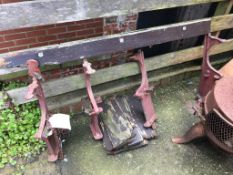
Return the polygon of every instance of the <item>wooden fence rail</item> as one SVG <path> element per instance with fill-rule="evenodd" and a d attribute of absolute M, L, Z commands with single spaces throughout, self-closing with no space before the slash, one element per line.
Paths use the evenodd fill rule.
<path fill-rule="evenodd" d="M 76 60 L 82 56 L 88 57 L 95 56 L 99 54 L 110 53 L 113 51 L 107 47 L 102 47 L 104 46 L 100 44 L 97 48 L 97 46 L 92 44 L 94 42 L 107 42 L 111 40 L 116 40 L 116 42 L 120 42 L 119 39 L 128 37 L 129 34 L 131 38 L 136 38 L 143 33 L 150 33 L 156 30 L 156 32 L 170 29 L 174 30 L 175 26 L 181 26 L 181 28 L 184 26 L 188 27 L 190 25 L 207 24 L 208 21 L 211 20 L 211 27 L 210 31 L 213 32 L 233 28 L 233 14 L 218 16 L 216 17 L 180 23 L 170 25 L 162 26 L 144 30 L 127 33 L 114 35 L 105 37 L 100 37 L 92 39 L 77 41 L 60 45 L 56 45 L 43 47 L 22 51 L 15 52 L 6 54 L 1 54 L 0 57 L 2 61 L 2 67 L 5 61 L 12 65 L 21 65 L 25 64 L 26 60 L 32 58 L 39 60 L 43 64 L 60 63 L 64 62 L 68 60 Z M 0 67 L 0 80 L 6 80 L 12 78 L 16 78 L 21 76 L 26 75 L 26 71 L 22 68 L 9 68 L 5 69 Z M 165 38 L 162 38 L 162 40 L 150 39 L 150 37 L 142 43 L 143 42 L 139 42 L 139 45 L 143 45 L 146 46 L 148 40 L 156 44 L 167 41 L 170 41 L 178 38 L 178 37 L 182 38 L 186 37 L 182 35 L 168 38 L 166 36 L 166 32 L 164 32 Z M 124 50 L 130 47 L 135 48 L 138 44 L 133 41 L 127 45 L 119 46 L 119 50 Z M 207 33 L 208 28 L 205 28 L 205 30 L 195 32 L 191 35 L 198 34 L 202 34 Z M 46 67 L 46 70 L 60 67 L 57 65 L 53 64 L 50 68 Z M 38 53 L 43 52 L 43 58 L 38 57 Z M 118 49 L 114 47 L 113 49 Z M 61 53 L 62 48 L 63 52 Z"/>
<path fill-rule="evenodd" d="M 233 1 L 221 0 L 176 0 L 178 1 L 170 0 L 165 1 L 161 0 L 138 0 L 137 2 L 132 0 L 126 2 L 122 0 L 115 1 L 111 0 L 77 0 L 79 1 L 71 0 L 67 2 L 64 0 L 57 1 L 53 0 L 46 1 L 41 0 L 0 6 L 0 30 L 24 27 L 36 25 L 41 25 L 87 19 L 95 17 L 105 17 L 126 14 L 130 12 L 139 13 L 137 12 L 184 6 L 215 2 L 221 2 L 218 7 L 215 15 L 223 14 L 225 15 L 179 23 L 130 32 L 78 41 L 68 43 L 59 45 L 54 45 L 0 55 L 0 67 L 12 65 L 14 68 L 0 68 L 0 80 L 5 80 L 26 75 L 26 71 L 25 67 L 18 68 L 14 66 L 24 65 L 26 60 L 30 58 L 38 59 L 44 65 L 48 64 L 52 62 L 52 66 L 44 66 L 42 70 L 49 70 L 59 68 L 59 64 L 65 62 L 98 55 L 111 53 L 114 51 L 121 51 L 181 39 L 192 36 L 197 36 L 205 34 L 209 32 L 216 32 L 217 36 L 219 31 L 233 28 L 233 14 L 229 14 Z M 146 67 L 149 73 L 149 80 L 152 82 L 165 78 L 189 72 L 200 70 L 200 66 L 193 65 L 191 61 L 199 59 L 203 56 L 203 45 L 153 57 L 145 60 Z M 91 76 L 91 80 L 94 90 L 97 95 L 105 95 L 121 91 L 137 85 L 140 83 L 139 69 L 136 63 L 132 62 L 99 70 Z M 83 75 L 79 74 L 46 82 L 43 85 L 50 110 L 81 101 L 81 97 L 85 97 L 85 84 Z M 23 104 L 32 101 L 37 99 L 26 100 L 25 95 L 27 91 L 27 87 L 7 91 L 15 104 Z M 232 51 L 233 45 L 233 39 L 229 39 L 222 43 L 211 48 L 210 54 L 213 55 Z M 158 33 L 163 36 L 159 41 L 148 36 L 144 41 L 143 37 L 152 32 Z M 185 31 L 184 34 L 173 35 L 176 29 Z M 109 48 L 108 43 L 111 41 L 116 48 Z M 88 5 L 92 11 L 84 11 Z M 70 52 L 69 48 L 73 48 L 73 53 Z M 216 63 L 222 62 L 226 60 L 219 60 Z M 225 59 L 231 59 L 231 55 Z M 23 16 L 25 20 L 20 20 Z M 43 55 L 38 56 L 38 52 Z M 169 67 L 174 67 L 171 71 Z M 48 52 L 53 54 L 46 55 Z M 30 14 L 33 10 L 34 13 Z M 101 9 L 100 11 L 95 9 Z M 64 55 L 61 57 L 57 56 Z"/>
<path fill-rule="evenodd" d="M 152 71 L 170 66 L 179 64 L 198 59 L 202 57 L 203 49 L 203 45 L 198 47 L 192 48 L 174 52 L 158 56 L 145 60 L 146 67 L 148 71 Z M 91 78 L 92 85 L 94 86 L 120 79 L 135 75 L 140 74 L 138 67 L 136 63 L 127 63 L 125 64 L 111 67 L 102 69 L 97 71 Z M 75 75 L 46 82 L 43 85 L 43 87 L 46 92 L 46 98 L 51 97 L 85 88 L 85 84 L 82 73 L 78 75 Z M 23 88 L 20 88 L 8 91 L 8 93 L 13 100 L 14 104 L 21 104 L 29 102 L 29 101 L 25 99 L 25 95 L 27 91 L 27 87 Z M 214 46 L 211 50 L 211 55 L 214 55 L 226 52 L 232 50 L 233 46 L 233 39 L 227 41 L 224 43 Z M 35 99 L 29 100 L 34 101 Z M 69 84 L 69 86 L 66 85 Z"/>
<path fill-rule="evenodd" d="M 223 2 L 228 0 L 165 0 L 136 0 L 138 1 L 132 0 L 92 0 L 46 0 L 36 0 L 38 1 L 33 1 L 17 3 L 13 4 L 0 5 L 0 31 L 5 30 L 17 28 L 21 28 L 35 26 L 44 25 L 74 21 L 78 21 L 93 18 L 98 18 L 122 15 L 154 10 L 185 6 L 201 4 L 206 3 Z"/>

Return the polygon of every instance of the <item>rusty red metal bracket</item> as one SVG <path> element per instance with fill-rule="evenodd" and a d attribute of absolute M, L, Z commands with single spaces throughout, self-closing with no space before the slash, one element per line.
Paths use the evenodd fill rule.
<path fill-rule="evenodd" d="M 144 56 L 143 52 L 140 52 L 138 53 L 132 57 L 131 58 L 136 61 L 138 62 L 141 71 L 142 77 L 142 81 L 140 86 L 136 91 L 135 95 L 133 95 L 137 97 L 141 100 L 143 108 L 146 118 L 146 122 L 144 123 L 144 127 L 152 127 L 157 118 L 152 100 L 150 92 L 154 89 L 149 86 L 149 84 L 146 68 L 144 62 Z"/>
<path fill-rule="evenodd" d="M 40 139 L 46 142 L 48 150 L 48 160 L 52 162 L 56 161 L 62 154 L 61 142 L 58 136 L 58 132 L 57 129 L 52 129 L 49 125 L 49 124 L 48 120 L 50 116 L 48 111 L 48 107 L 46 101 L 42 86 L 41 85 L 41 80 L 43 79 L 40 71 L 38 63 L 36 60 L 31 59 L 26 62 L 28 69 L 28 73 L 32 78 L 32 82 L 29 86 L 28 88 L 28 92 L 25 98 L 30 99 L 34 97 L 34 96 L 38 98 L 41 111 L 41 119 L 39 128 L 36 134 L 35 133 L 35 138 Z"/>
<path fill-rule="evenodd" d="M 199 87 L 199 94 L 203 102 L 203 99 L 211 89 L 213 86 L 215 81 L 220 79 L 221 77 L 222 79 L 222 74 L 214 68 L 212 67 L 210 63 L 209 52 L 212 46 L 213 46 L 221 43 L 225 41 L 216 37 L 211 36 L 211 34 L 209 34 L 205 36 L 204 47 L 204 54 L 202 64 L 202 72 Z"/>
<path fill-rule="evenodd" d="M 91 121 L 90 128 L 92 132 L 92 134 L 95 140 L 99 140 L 103 138 L 103 135 L 101 130 L 99 126 L 99 123 L 98 114 L 102 112 L 104 110 L 100 107 L 98 107 L 97 102 L 95 98 L 91 87 L 90 76 L 91 74 L 95 73 L 95 70 L 91 68 L 91 63 L 84 59 L 83 61 L 84 75 L 87 92 L 89 98 L 91 102 L 93 110 L 89 115 L 91 116 Z"/>
<path fill-rule="evenodd" d="M 172 139 L 173 143 L 181 144 L 183 143 L 187 143 L 195 139 L 200 138 L 206 136 L 205 126 L 206 116 L 208 113 L 205 109 L 208 105 L 213 103 L 215 102 L 211 99 L 212 100 L 208 103 L 206 102 L 207 98 L 209 100 L 208 96 L 212 90 L 217 80 L 221 79 L 223 76 L 223 74 L 212 66 L 210 62 L 209 52 L 211 48 L 212 47 L 225 41 L 225 40 L 214 37 L 210 35 L 212 34 L 209 34 L 205 36 L 204 47 L 204 51 L 202 63 L 202 69 L 200 81 L 199 85 L 198 96 L 195 106 L 193 107 L 194 111 L 194 115 L 196 115 L 200 118 L 200 122 L 197 123 L 188 130 L 185 135 L 184 135 L 180 137 L 176 137 Z"/>

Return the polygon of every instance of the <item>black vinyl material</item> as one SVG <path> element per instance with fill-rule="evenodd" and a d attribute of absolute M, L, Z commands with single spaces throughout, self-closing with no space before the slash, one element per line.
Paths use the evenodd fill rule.
<path fill-rule="evenodd" d="M 148 144 L 148 140 L 156 138 L 156 131 L 151 128 L 145 128 L 143 125 L 145 121 L 145 118 L 142 106 L 140 100 L 135 97 L 121 96 L 114 96 L 103 101 L 100 105 L 103 109 L 103 111 L 100 115 L 100 119 L 104 137 L 103 138 L 103 146 L 107 153 L 112 154 L 116 154 L 125 151 L 137 148 L 144 146 Z"/>

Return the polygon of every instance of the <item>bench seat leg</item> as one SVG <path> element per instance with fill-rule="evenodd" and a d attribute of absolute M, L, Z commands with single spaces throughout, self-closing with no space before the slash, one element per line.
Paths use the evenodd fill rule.
<path fill-rule="evenodd" d="M 90 76 L 91 74 L 95 73 L 95 70 L 91 68 L 91 63 L 90 63 L 86 60 L 84 60 L 83 63 L 84 72 L 84 76 L 87 92 L 89 99 L 92 105 L 92 111 L 89 115 L 91 116 L 91 120 L 90 127 L 92 134 L 95 140 L 99 140 L 103 138 L 103 135 L 99 125 L 99 117 L 98 115 L 104 110 L 100 107 L 98 107 L 97 102 L 95 98 L 91 87 Z"/>
<path fill-rule="evenodd" d="M 45 141 L 48 149 L 48 160 L 52 162 L 56 161 L 59 157 L 60 154 L 62 153 L 61 142 L 58 135 L 58 130 L 56 129 L 49 128 L 50 125 L 48 121 L 50 116 L 48 111 L 48 107 L 46 101 L 42 86 L 41 87 L 41 82 L 43 79 L 40 71 L 38 62 L 32 59 L 27 61 L 28 70 L 28 74 L 32 77 L 32 83 L 29 85 L 27 94 L 25 98 L 30 99 L 34 97 L 34 96 L 38 98 L 41 111 L 41 117 L 39 129 L 35 135 L 35 138 Z M 51 130 L 52 134 L 48 136 L 48 130 Z"/>
<path fill-rule="evenodd" d="M 140 52 L 138 53 L 132 57 L 131 58 L 136 61 L 138 62 L 141 71 L 142 77 L 142 81 L 140 86 L 136 91 L 135 95 L 134 96 L 138 97 L 141 101 L 144 112 L 145 113 L 146 121 L 143 126 L 148 128 L 151 127 L 155 127 L 155 121 L 157 120 L 157 116 L 155 111 L 154 106 L 151 95 L 152 89 L 149 85 L 149 82 L 145 65 L 144 60 L 144 56 L 143 52 Z"/>

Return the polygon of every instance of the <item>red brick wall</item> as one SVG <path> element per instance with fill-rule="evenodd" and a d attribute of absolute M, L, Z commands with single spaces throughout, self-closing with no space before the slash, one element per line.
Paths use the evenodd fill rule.
<path fill-rule="evenodd" d="M 106 18 L 104 20 L 104 35 L 116 34 L 117 33 L 129 31 L 136 30 L 136 26 L 138 15 L 136 14 L 132 14 L 130 15 L 122 16 L 118 16 Z"/>
<path fill-rule="evenodd" d="M 135 30 L 136 28 L 137 15 L 134 14 L 132 15 L 113 17 L 102 19 L 101 18 L 60 24 L 55 24 L 44 26 L 33 27 L 27 28 L 10 30 L 6 31 L 0 31 L 0 53 L 2 53 L 43 46 L 47 45 L 56 44 L 77 40 L 93 37 L 104 35 L 109 35 L 126 31 Z M 93 64 L 93 67 L 96 69 L 107 67 L 124 62 L 126 60 L 121 58 L 127 58 L 130 53 L 126 51 L 122 52 L 114 53 L 108 57 L 113 59 L 101 61 L 96 60 Z M 61 68 L 58 70 L 44 72 L 45 79 L 50 79 L 62 77 L 69 75 L 80 73 L 82 72 L 82 67 L 80 65 L 63 69 Z M 25 1 L 26 0 L 0 0 L 0 3 L 5 3 Z"/>
<path fill-rule="evenodd" d="M 136 28 L 137 15 L 130 15 L 126 16 L 114 17 L 102 19 L 94 19 L 60 24 L 56 24 L 44 26 L 34 27 L 4 31 L 0 31 L 0 53 L 2 53 L 25 49 L 42 46 L 67 42 L 77 40 L 93 37 L 104 35 L 109 35 L 126 31 L 135 30 Z M 83 72 L 81 64 L 77 66 L 72 66 L 68 68 L 62 68 L 50 71 L 44 72 L 43 71 L 43 75 L 46 80 L 57 78 L 79 73 Z M 124 52 L 117 53 L 110 55 L 111 59 L 101 61 L 97 61 L 93 63 L 93 67 L 96 69 L 107 67 L 117 64 L 123 60 L 128 57 L 129 52 Z M 73 105 L 66 106 L 58 110 L 66 113 L 80 111 L 80 104 L 75 104 Z M 20 0 L 0 0 L 0 4 L 4 3 L 19 2 Z M 28 77 L 26 76 L 17 80 L 27 81 Z"/>
<path fill-rule="evenodd" d="M 13 51 L 25 49 L 42 46 L 67 42 L 86 38 L 98 36 L 103 35 L 103 19 L 90 19 L 92 20 L 87 20 L 76 22 L 65 23 L 61 24 L 57 24 L 44 26 L 27 28 L 21 29 L 17 29 L 5 31 L 0 31 L 0 53 L 10 52 Z M 0 0 L 0 4 L 26 1 L 28 0 Z"/>
<path fill-rule="evenodd" d="M 67 42 L 82 39 L 91 37 L 100 36 L 103 34 L 103 19 L 92 19 L 83 21 L 82 21 L 51 25 L 36 27 L 27 28 L 4 31 L 0 31 L 0 53 L 4 53 L 7 52 L 36 47 Z"/>
<path fill-rule="evenodd" d="M 136 25 L 137 15 L 134 14 L 132 15 L 113 17 L 102 19 L 94 19 L 68 23 L 48 25 L 46 26 L 34 27 L 21 29 L 17 29 L 5 31 L 0 31 L 0 53 L 10 52 L 13 51 L 25 49 L 42 46 L 67 42 L 82 39 L 98 36 L 104 35 L 108 35 L 136 29 Z M 27 0 L 0 0 L 0 4 L 4 3 L 21 2 Z M 116 57 L 120 57 L 119 52 Z"/>
<path fill-rule="evenodd" d="M 102 19 L 95 19 L 73 22 L 36 27 L 27 28 L 21 29 L 17 29 L 5 31 L 0 31 L 0 53 L 2 53 L 19 50 L 35 47 L 43 46 L 47 45 L 56 44 L 92 37 L 104 35 L 109 35 L 126 31 L 135 30 L 136 28 L 137 15 L 127 15 L 129 16 L 114 17 Z M 93 64 L 94 69 L 100 69 L 105 67 L 109 67 L 117 64 L 124 63 L 131 53 L 126 51 L 122 52 L 114 53 L 108 57 L 112 59 L 100 61 L 96 60 Z M 81 73 L 82 69 L 81 65 L 77 66 L 75 65 L 68 68 L 61 68 L 57 70 L 49 71 L 43 73 L 44 78 L 47 80 L 66 76 Z M 22 77 L 22 81 L 23 80 L 27 79 L 27 77 Z"/>
<path fill-rule="evenodd" d="M 104 21 L 104 25 L 103 29 L 104 31 L 104 35 L 108 35 L 125 32 L 136 30 L 136 26 L 137 22 L 138 14 L 131 14 L 129 15 L 124 16 L 120 16 L 105 18 Z M 116 64 L 120 64 L 126 62 L 127 62 L 127 60 L 132 54 L 132 52 L 130 51 L 125 51 L 123 52 L 113 53 L 111 56 L 111 63 L 112 65 Z"/>
<path fill-rule="evenodd" d="M 82 21 L 59 24 L 50 25 L 37 27 L 33 27 L 21 29 L 17 29 L 5 31 L 0 31 L 0 53 L 10 52 L 13 51 L 25 49 L 42 46 L 67 42 L 92 37 L 103 35 L 103 19 L 93 19 L 87 20 Z M 0 0 L 0 4 L 27 1 L 29 0 Z"/>
<path fill-rule="evenodd" d="M 77 40 L 93 37 L 99 36 L 103 35 L 103 19 L 100 18 L 96 19 L 85 20 L 76 22 L 71 22 L 59 24 L 55 24 L 43 26 L 33 27 L 20 29 L 16 29 L 4 31 L 0 31 L 0 53 L 4 53 L 14 51 L 47 45 L 56 44 Z M 83 72 L 81 66 L 73 66 L 68 68 L 61 68 L 57 70 L 49 71 L 43 73 L 45 80 L 52 79 L 62 77 Z M 18 2 L 20 0 L 0 0 L 0 3 Z M 19 80 L 25 81 L 29 77 L 25 77 L 17 78 Z"/>
<path fill-rule="evenodd" d="M 128 31 L 137 29 L 136 28 L 137 14 L 132 14 L 132 15 L 113 17 L 102 19 L 94 19 L 82 21 L 59 24 L 50 25 L 39 27 L 35 27 L 5 31 L 0 31 L 0 53 L 10 52 L 13 51 L 35 47 L 43 46 L 47 45 L 56 44 L 92 37 L 103 35 L 108 35 Z M 26 0 L 0 0 L 0 4 L 4 3 L 8 3 L 17 2 L 28 1 Z M 120 57 L 119 52 L 116 57 Z"/>

